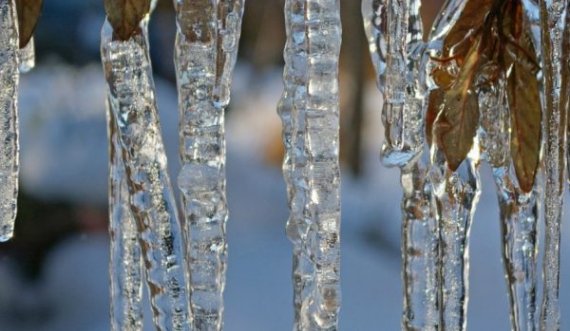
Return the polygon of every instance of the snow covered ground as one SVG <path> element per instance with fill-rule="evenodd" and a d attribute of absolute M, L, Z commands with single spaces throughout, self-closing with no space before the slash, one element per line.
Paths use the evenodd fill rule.
<path fill-rule="evenodd" d="M 279 331 L 292 330 L 291 246 L 285 236 L 284 228 L 288 213 L 284 183 L 279 169 L 264 162 L 262 154 L 270 137 L 280 130 L 280 123 L 274 109 L 282 89 L 280 69 L 256 76 L 244 65 L 238 68 L 233 108 L 228 117 L 228 195 L 230 211 L 229 234 L 229 263 L 227 277 L 225 331 Z M 101 204 L 106 202 L 106 153 L 103 81 L 99 66 L 87 67 L 78 72 L 53 64 L 50 69 L 41 67 L 22 79 L 22 172 L 24 188 L 46 198 L 58 198 L 80 203 L 93 202 Z M 356 180 L 343 173 L 342 196 L 342 291 L 341 329 L 349 331 L 399 330 L 402 298 L 400 276 L 400 204 L 399 171 L 382 167 L 377 160 L 380 141 L 378 108 L 380 96 L 372 85 L 369 89 L 367 116 L 366 172 L 363 178 Z M 98 331 L 109 330 L 108 311 L 108 240 L 102 235 L 71 238 L 49 254 L 42 282 L 31 285 L 23 282 L 13 274 L 9 264 L 0 260 L 0 331 L 64 331 L 69 330 Z M 490 171 L 484 167 L 483 193 L 472 229 L 469 328 L 473 330 L 508 330 L 507 296 L 501 261 L 498 210 Z M 176 98 L 174 88 L 167 83 L 158 80 L 158 96 L 172 175 L 177 167 Z M 570 329 L 570 225 L 564 222 L 561 287 L 563 330 Z M 57 94 L 63 85 L 69 92 Z M 147 320 L 147 330 L 153 330 Z"/>

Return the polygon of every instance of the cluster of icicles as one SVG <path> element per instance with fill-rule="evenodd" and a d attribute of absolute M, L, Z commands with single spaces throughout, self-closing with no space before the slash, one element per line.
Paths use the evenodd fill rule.
<path fill-rule="evenodd" d="M 107 85 L 109 149 L 111 164 L 109 187 L 111 254 L 112 330 L 142 330 L 143 283 L 148 285 L 155 327 L 159 330 L 221 330 L 223 325 L 223 295 L 227 254 L 226 225 L 224 112 L 230 101 L 231 76 L 236 59 L 245 0 L 175 0 L 177 28 L 175 56 L 179 102 L 180 160 L 183 166 L 176 180 L 181 193 L 182 219 L 178 214 L 177 204 L 167 169 L 155 97 L 147 31 L 150 14 L 140 22 L 140 33 L 125 41 L 114 40 L 112 27 L 107 21 L 102 28 L 101 53 Z M 426 147 L 424 128 L 428 92 L 433 88 L 430 76 L 445 37 L 458 18 L 468 0 L 447 0 L 425 41 L 420 12 L 421 0 L 363 0 L 362 10 L 371 53 L 378 76 L 378 84 L 384 96 L 383 119 L 386 135 L 381 155 L 384 164 L 400 167 L 403 192 L 402 240 L 404 303 L 402 326 L 403 330 L 465 330 L 468 298 L 468 249 L 469 229 L 480 191 L 479 166 L 483 159 L 491 164 L 506 153 L 509 131 L 508 108 L 502 103 L 501 90 L 479 94 L 480 107 L 495 109 L 482 117 L 473 148 L 458 172 L 451 171 L 437 146 Z M 337 330 L 340 305 L 340 227 L 339 110 L 338 61 L 341 42 L 340 0 L 285 0 L 287 42 L 285 46 L 284 92 L 277 110 L 283 122 L 283 141 L 286 148 L 283 170 L 291 210 L 286 232 L 294 246 L 293 271 L 295 316 L 294 330 Z M 544 117 L 543 183 L 527 193 L 520 189 L 511 164 L 493 167 L 500 205 L 504 244 L 503 255 L 509 288 L 512 330 L 559 330 L 559 257 L 561 210 L 566 172 L 566 91 L 561 91 L 567 70 L 564 40 L 568 38 L 566 1 L 555 0 L 524 1 L 525 17 L 541 34 L 535 38 L 542 62 Z M 18 140 L 17 97 L 19 73 L 32 69 L 34 60 L 33 42 L 19 50 L 15 0 L 0 0 L 0 185 L 0 240 L 5 241 L 12 236 L 18 188 Z M 544 292 L 541 312 L 536 311 L 537 220 L 543 186 L 546 233 L 544 268 Z"/>
<path fill-rule="evenodd" d="M 510 154 L 509 136 L 512 132 L 505 95 L 500 85 L 497 90 L 477 92 L 481 118 L 473 146 L 466 159 L 457 171 L 450 171 L 442 152 L 435 143 L 429 150 L 424 142 L 426 115 L 429 100 L 426 96 L 435 87 L 430 75 L 434 67 L 446 65 L 440 61 L 444 40 L 467 4 L 468 0 L 447 0 L 425 41 L 420 12 L 421 0 L 364 0 L 363 13 L 371 52 L 378 77 L 378 84 L 384 95 L 383 118 L 386 134 L 381 156 L 384 163 L 401 168 L 401 181 L 404 192 L 402 244 L 404 295 L 403 330 L 466 330 L 467 324 L 469 253 L 469 230 L 480 192 L 479 168 L 481 161 L 487 161 L 492 167 L 497 189 L 502 227 L 503 259 L 509 290 L 512 330 L 560 330 L 560 313 L 558 304 L 560 227 L 566 169 L 566 116 L 568 104 L 563 90 L 568 68 L 562 59 L 567 57 L 568 21 L 567 2 L 554 0 L 524 1 L 524 20 L 541 34 L 533 40 L 542 58 L 544 118 L 544 186 L 538 180 L 530 193 L 522 190 L 517 180 L 512 162 L 496 162 Z M 541 189 L 544 189 L 544 204 L 546 231 L 543 274 L 544 280 L 543 302 L 540 313 L 536 311 L 537 251 L 537 225 Z"/>

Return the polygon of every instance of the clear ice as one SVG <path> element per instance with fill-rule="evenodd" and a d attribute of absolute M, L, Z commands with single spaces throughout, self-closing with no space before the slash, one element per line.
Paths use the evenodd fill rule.
<path fill-rule="evenodd" d="M 231 79 L 237 56 L 243 10 L 243 0 L 175 0 L 177 27 L 175 57 L 179 103 L 180 156 L 182 165 L 178 178 L 178 186 L 182 194 L 183 209 L 186 222 L 187 254 L 190 267 L 190 300 L 194 316 L 194 330 L 221 330 L 223 325 L 223 296 L 227 258 L 226 224 L 228 219 L 225 170 L 226 154 L 224 115 L 230 100 Z"/>
<path fill-rule="evenodd" d="M 384 101 L 382 117 L 385 130 L 385 139 L 382 151 L 382 162 L 389 166 L 398 166 L 402 169 L 401 180 L 404 193 L 402 204 L 402 245 L 404 300 L 402 326 L 403 330 L 437 330 L 439 324 L 438 277 L 437 265 L 439 256 L 438 245 L 439 234 L 431 188 L 427 174 L 429 166 L 422 156 L 424 152 L 425 72 L 422 68 L 425 45 L 423 38 L 423 28 L 420 12 L 421 0 L 363 0 L 362 11 L 370 52 L 377 75 L 378 86 L 384 96 Z"/>
<path fill-rule="evenodd" d="M 13 235 L 17 207 L 19 161 L 18 120 L 17 115 L 19 75 L 19 38 L 16 6 L 14 0 L 1 0 L 0 5 L 0 124 L 0 148 L 2 152 L 0 156 L 0 241 L 8 241 Z"/>
<path fill-rule="evenodd" d="M 338 330 L 338 316 L 340 304 L 340 173 L 338 156 L 339 146 L 339 111 L 338 64 L 341 39 L 340 0 L 285 0 L 285 11 L 287 39 L 285 48 L 284 91 L 278 109 L 283 125 L 283 139 L 286 151 L 283 167 L 283 173 L 287 186 L 290 214 L 287 224 L 287 233 L 294 246 L 293 270 L 295 318 L 294 330 Z"/>
<path fill-rule="evenodd" d="M 444 330 L 466 330 L 467 324 L 468 289 L 469 265 L 469 236 L 471 224 L 480 193 L 480 180 L 479 176 L 480 154 L 479 140 L 475 137 L 473 146 L 467 157 L 455 172 L 450 170 L 442 152 L 435 143 L 431 147 L 431 163 L 430 176 L 437 205 L 437 217 L 439 225 L 440 241 L 439 273 L 440 277 L 440 328 Z M 454 60 L 447 63 L 429 60 L 432 58 L 437 58 L 442 56 L 443 43 L 447 34 L 458 19 L 468 0 L 449 0 L 444 5 L 430 32 L 426 55 L 429 54 L 430 58 L 424 57 L 427 62 L 425 66 L 428 89 L 435 88 L 434 82 L 428 77 L 434 67 L 445 65 L 456 65 Z"/>
<path fill-rule="evenodd" d="M 450 171 L 442 153 L 434 144 L 432 148 L 432 165 L 430 176 L 437 203 L 437 209 L 440 232 L 440 265 L 441 285 L 441 329 L 446 330 L 466 330 L 467 322 L 468 290 L 469 262 L 469 236 L 471 223 L 480 193 L 478 147 L 476 143 L 469 156 L 455 172 Z"/>
<path fill-rule="evenodd" d="M 503 261 L 509 293 L 510 313 L 512 329 L 518 331 L 526 330 L 531 331 L 536 329 L 536 286 L 538 199 L 539 195 L 536 187 L 530 192 L 524 192 L 519 185 L 511 158 L 510 143 L 510 134 L 511 130 L 510 117 L 504 81 L 480 91 L 479 98 L 479 105 L 481 112 L 481 127 L 478 133 L 481 141 L 482 158 L 486 160 L 492 168 L 496 186 L 500 211 Z"/>
<path fill-rule="evenodd" d="M 365 28 L 368 38 L 371 55 L 377 74 L 378 84 L 384 96 L 384 102 L 382 118 L 385 129 L 385 140 L 382 150 L 382 160 L 385 165 L 403 167 L 409 164 L 412 159 L 420 154 L 424 148 L 424 133 L 423 129 L 424 99 L 423 73 L 420 67 L 425 45 L 423 41 L 423 27 L 420 13 L 421 1 L 417 0 L 363 0 L 363 13 Z"/>
<path fill-rule="evenodd" d="M 143 325 L 142 301 L 143 283 L 143 264 L 139 233 L 138 232 L 136 222 L 131 211 L 130 198 L 128 190 L 124 162 L 120 144 L 117 134 L 117 125 L 109 107 L 107 113 L 110 167 L 109 172 L 109 215 L 110 223 L 109 228 L 111 244 L 110 251 L 111 327 L 112 331 L 142 331 Z"/>
<path fill-rule="evenodd" d="M 101 55 L 108 88 L 108 99 L 116 125 L 121 154 L 125 165 L 126 181 L 130 197 L 131 209 L 139 234 L 153 314 L 153 320 L 157 330 L 191 330 L 192 318 L 188 297 L 188 278 L 182 230 L 177 213 L 176 203 L 167 170 L 167 163 L 157 111 L 148 44 L 146 22 L 142 21 L 139 34 L 133 35 L 128 41 L 114 40 L 112 27 L 107 21 L 102 28 Z"/>
<path fill-rule="evenodd" d="M 560 283 L 560 247 L 563 198 L 566 179 L 566 137 L 567 125 L 569 73 L 570 68 L 567 60 L 570 49 L 569 20 L 570 14 L 567 9 L 568 2 L 561 0 L 538 0 L 539 10 L 541 38 L 542 70 L 544 93 L 543 97 L 545 113 L 544 117 L 545 129 L 544 137 L 545 191 L 545 251 L 543 263 L 543 277 L 544 283 L 540 322 L 540 331 L 556 331 L 560 329 L 559 287 Z"/>
<path fill-rule="evenodd" d="M 112 331 L 124 330 L 131 331 L 143 331 L 143 289 L 144 267 L 142 255 L 141 241 L 136 222 L 131 209 L 131 201 L 127 181 L 125 164 L 120 143 L 117 124 L 110 105 L 110 100 L 107 100 L 107 117 L 109 153 L 110 166 L 109 171 L 109 224 L 110 246 L 110 291 L 111 301 L 110 314 Z M 150 14 L 140 23 L 147 28 Z M 150 13 L 154 10 L 157 0 L 152 0 Z"/>
<path fill-rule="evenodd" d="M 439 271 L 438 267 L 439 255 L 439 227 L 436 215 L 436 207 L 428 174 L 429 165 L 422 159 L 412 165 L 411 169 L 402 170 L 401 181 L 404 193 L 402 204 L 403 215 L 402 234 L 402 248 L 404 295 L 404 307 L 402 321 L 402 330 L 439 330 L 440 321 L 439 292 Z"/>

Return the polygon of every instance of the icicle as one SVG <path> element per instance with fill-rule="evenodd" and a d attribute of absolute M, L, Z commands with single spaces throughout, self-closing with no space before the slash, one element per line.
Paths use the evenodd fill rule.
<path fill-rule="evenodd" d="M 21 73 L 27 73 L 35 67 L 35 44 L 33 36 L 25 47 L 19 50 L 19 69 Z"/>
<path fill-rule="evenodd" d="M 432 183 L 437 206 L 437 218 L 439 223 L 440 241 L 440 259 L 439 263 L 440 285 L 440 330 L 465 330 L 468 303 L 469 243 L 469 235 L 471 223 L 480 193 L 479 164 L 479 143 L 476 138 L 469 154 L 456 171 L 452 172 L 447 165 L 442 151 L 438 149 L 437 144 L 432 144 L 431 151 L 431 160 L 430 179 Z M 445 4 L 433 25 L 430 35 L 426 54 L 433 58 L 438 58 L 442 56 L 443 41 L 458 19 L 468 0 L 449 0 Z M 426 55 L 424 58 L 428 89 L 438 88 L 429 75 L 435 67 L 442 66 L 441 62 L 431 60 Z"/>
<path fill-rule="evenodd" d="M 402 204 L 403 213 L 402 240 L 403 273 L 404 287 L 404 308 L 402 324 L 403 330 L 438 330 L 440 316 L 439 311 L 438 291 L 439 285 L 438 273 L 439 249 L 439 236 L 438 225 L 435 213 L 436 209 L 428 176 L 428 168 L 424 160 L 420 159 L 412 165 L 411 169 L 402 171 L 401 179 L 404 192 L 404 196 Z"/>
<path fill-rule="evenodd" d="M 188 298 L 187 281 L 188 277 L 184 257 L 183 238 L 177 213 L 175 201 L 166 167 L 166 159 L 157 112 L 148 46 L 146 22 L 141 22 L 141 33 L 133 36 L 127 41 L 113 40 L 113 31 L 107 21 L 102 30 L 102 60 L 107 81 L 110 105 L 111 110 L 117 125 L 120 144 L 120 152 L 125 160 L 127 184 L 131 198 L 131 208 L 141 239 L 141 244 L 155 325 L 158 330 L 191 330 L 192 318 Z"/>
<path fill-rule="evenodd" d="M 303 252 L 303 242 L 308 230 L 308 225 L 305 221 L 305 206 L 308 199 L 308 185 L 304 170 L 307 166 L 307 159 L 305 155 L 305 128 L 297 124 L 303 121 L 304 112 L 294 106 L 303 106 L 306 90 L 307 81 L 305 71 L 308 64 L 307 47 L 305 36 L 304 8 L 305 4 L 303 0 L 285 2 L 285 19 L 287 31 L 287 39 L 284 51 L 285 62 L 284 75 L 284 91 L 278 107 L 278 112 L 282 121 L 283 133 L 283 141 L 285 148 L 285 153 L 283 163 L 283 175 L 286 183 L 290 213 L 287 225 L 287 233 L 289 238 L 293 243 L 293 278 L 295 318 L 294 329 L 299 331 L 307 329 L 306 306 L 309 300 L 308 291 L 314 287 L 314 268 Z"/>
<path fill-rule="evenodd" d="M 560 262 L 560 231 L 566 170 L 566 140 L 569 76 L 569 67 L 567 59 L 570 53 L 569 14 L 567 9 L 567 1 L 559 0 L 539 0 L 540 14 L 541 45 L 545 114 L 545 148 L 544 152 L 545 170 L 545 222 L 546 232 L 543 274 L 544 280 L 544 290 L 540 322 L 540 331 L 560 330 L 559 284 Z"/>
<path fill-rule="evenodd" d="M 19 65 L 18 52 L 19 40 L 18 27 L 15 0 L 1 0 L 0 5 L 0 55 L 0 101 L 0 138 L 2 155 L 0 157 L 0 241 L 8 241 L 13 235 L 17 207 L 19 161 L 17 105 L 19 78 Z"/>
<path fill-rule="evenodd" d="M 401 179 L 404 190 L 402 236 L 403 277 L 404 285 L 404 304 L 402 326 L 404 330 L 437 330 L 439 322 L 437 262 L 438 258 L 438 231 L 430 185 L 427 179 L 427 168 L 423 160 L 417 161 L 418 156 L 422 154 L 424 141 L 423 132 L 425 88 L 424 84 L 424 71 L 421 67 L 424 48 L 422 23 L 420 13 L 420 1 L 414 0 L 401 1 L 395 0 L 383 1 L 363 0 L 362 10 L 372 58 L 376 69 L 379 87 L 385 98 L 383 117 L 386 133 L 386 138 L 383 148 L 383 162 L 389 165 L 399 165 L 402 169 Z"/>
<path fill-rule="evenodd" d="M 177 31 L 175 55 L 179 100 L 180 122 L 180 152 L 182 168 L 178 178 L 178 186 L 182 193 L 188 241 L 187 253 L 190 261 L 191 287 L 191 303 L 194 314 L 194 328 L 198 330 L 221 330 L 223 322 L 223 295 L 227 257 L 226 224 L 228 217 L 225 187 L 225 142 L 224 113 L 230 98 L 231 75 L 236 61 L 243 11 L 243 0 L 176 0 L 175 4 L 177 12 Z"/>
<path fill-rule="evenodd" d="M 140 243 L 136 223 L 130 208 L 130 197 L 128 192 L 125 166 L 117 133 L 117 125 L 108 105 L 107 114 L 110 162 L 109 195 L 109 207 L 111 248 L 110 267 L 111 307 L 111 326 L 113 331 L 133 331 L 142 330 L 142 279 L 143 268 Z"/>
<path fill-rule="evenodd" d="M 471 223 L 480 193 L 479 164 L 478 145 L 476 141 L 474 146 L 468 157 L 456 172 L 449 170 L 442 153 L 434 143 L 432 147 L 432 167 L 430 175 L 437 203 L 438 220 L 440 224 L 440 237 L 441 311 L 441 326 L 443 330 L 465 330 L 467 313 L 468 297 L 469 249 L 469 235 Z"/>
<path fill-rule="evenodd" d="M 510 156 L 510 120 L 507 100 L 504 84 L 500 83 L 496 86 L 491 86 L 487 89 L 481 91 L 479 95 L 479 105 L 481 112 L 481 127 L 479 134 L 481 140 L 482 158 L 486 159 L 492 167 L 497 189 L 500 210 L 502 231 L 503 257 L 507 283 L 509 287 L 509 297 L 511 313 L 512 330 L 535 330 L 536 294 L 536 266 L 538 205 L 538 192 L 534 190 L 528 193 L 521 191 Z"/>
<path fill-rule="evenodd" d="M 383 121 L 385 128 L 385 140 L 382 151 L 382 160 L 386 165 L 395 166 L 406 166 L 410 160 L 419 155 L 423 150 L 423 97 L 423 83 L 420 77 L 424 75 L 419 69 L 424 48 L 421 16 L 420 11 L 421 2 L 417 0 L 389 0 L 385 1 L 365 0 L 363 4 L 363 15 L 371 53 L 378 77 L 378 84 L 384 96 Z"/>
<path fill-rule="evenodd" d="M 284 73 L 285 90 L 278 109 L 284 128 L 284 142 L 287 152 L 283 168 L 288 191 L 291 212 L 286 230 L 294 246 L 293 270 L 295 311 L 295 330 L 337 330 L 340 304 L 340 245 L 340 174 L 338 160 L 338 135 L 339 131 L 338 92 L 338 60 L 341 34 L 339 0 L 286 0 L 285 5 L 287 40 L 284 54 L 286 66 Z"/>
<path fill-rule="evenodd" d="M 511 310 L 511 322 L 514 330 L 535 330 L 536 293 L 536 254 L 537 246 L 536 229 L 538 214 L 537 197 L 538 193 L 534 191 L 527 193 L 522 192 L 516 181 L 516 177 L 512 165 L 493 169 L 499 195 L 499 202 L 501 214 L 504 265 L 506 270 Z"/>

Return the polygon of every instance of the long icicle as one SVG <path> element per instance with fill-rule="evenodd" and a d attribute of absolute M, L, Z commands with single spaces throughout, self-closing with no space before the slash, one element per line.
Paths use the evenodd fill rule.
<path fill-rule="evenodd" d="M 365 20 L 365 29 L 367 33 L 372 57 L 378 75 L 378 84 L 383 94 L 384 102 L 382 118 L 385 129 L 385 139 L 382 149 L 382 160 L 385 165 L 407 167 L 413 159 L 420 155 L 424 148 L 424 132 L 423 128 L 424 102 L 423 83 L 421 79 L 420 67 L 422 54 L 424 49 L 422 20 L 420 14 L 421 0 L 387 0 L 383 1 L 365 0 L 363 4 L 363 16 Z"/>
<path fill-rule="evenodd" d="M 192 318 L 188 297 L 188 274 L 184 259 L 184 249 L 182 232 L 177 213 L 176 205 L 167 170 L 167 165 L 157 111 L 148 44 L 146 22 L 142 21 L 139 32 L 125 41 L 113 40 L 113 29 L 107 21 L 102 28 L 101 55 L 108 87 L 108 93 L 112 114 L 117 124 L 120 150 L 126 166 L 127 184 L 131 198 L 131 209 L 137 223 L 146 270 L 146 275 L 153 311 L 153 320 L 157 330 L 191 330 Z"/>
<path fill-rule="evenodd" d="M 441 151 L 437 149 L 436 144 L 432 145 L 432 165 L 430 176 L 437 203 L 438 218 L 440 231 L 440 266 L 441 284 L 441 329 L 446 330 L 465 330 L 467 323 L 469 262 L 469 236 L 471 224 L 480 193 L 478 146 L 477 141 L 470 154 L 457 171 L 453 172 L 449 169 Z"/>
<path fill-rule="evenodd" d="M 385 130 L 385 140 L 382 151 L 382 159 L 385 164 L 402 168 L 401 178 L 404 195 L 402 203 L 403 218 L 402 223 L 402 244 L 404 299 L 402 326 L 403 330 L 437 330 L 439 322 L 437 261 L 438 263 L 438 233 L 433 200 L 425 162 L 420 156 L 424 149 L 423 124 L 425 111 L 424 106 L 425 93 L 421 66 L 424 47 L 422 22 L 420 12 L 420 0 L 389 0 L 385 1 L 365 0 L 362 5 L 365 29 L 367 33 L 371 55 L 377 73 L 378 85 L 384 96 L 383 119 Z"/>
<path fill-rule="evenodd" d="M 440 240 L 439 247 L 440 252 L 439 271 L 440 329 L 458 331 L 466 329 L 467 321 L 469 261 L 469 235 L 471 223 L 480 193 L 479 162 L 479 145 L 476 139 L 474 145 L 466 160 L 455 173 L 450 171 L 442 153 L 434 143 L 431 147 L 431 162 L 430 177 L 437 206 L 437 217 L 439 225 Z M 430 33 L 425 59 L 427 62 L 425 67 L 428 78 L 434 67 L 443 65 L 436 61 L 431 61 L 430 57 L 437 58 L 441 57 L 443 42 L 447 34 L 457 21 L 468 0 L 448 0 L 441 9 Z M 427 79 L 428 90 L 436 87 L 432 79 Z"/>
<path fill-rule="evenodd" d="M 568 78 L 570 69 L 567 61 L 569 49 L 569 17 L 567 0 L 539 0 L 540 16 L 541 46 L 546 130 L 544 135 L 545 139 L 545 225 L 546 233 L 543 272 L 544 284 L 540 323 L 540 331 L 555 331 L 560 329 L 559 283 L 560 271 L 560 247 L 563 198 L 566 174 L 566 138 L 569 86 Z"/>
<path fill-rule="evenodd" d="M 186 221 L 187 253 L 190 263 L 191 287 L 191 303 L 194 314 L 194 330 L 221 330 L 223 323 L 223 296 L 227 258 L 226 226 L 228 215 L 225 187 L 225 162 L 226 157 L 224 115 L 230 99 L 231 78 L 237 55 L 243 11 L 243 0 L 176 0 L 175 4 L 177 15 L 177 32 L 175 52 L 180 118 L 180 153 L 182 168 L 178 178 L 178 186 L 182 193 L 183 207 Z"/>
<path fill-rule="evenodd" d="M 295 311 L 295 330 L 337 330 L 340 305 L 340 173 L 338 159 L 339 110 L 338 99 L 338 59 L 340 50 L 341 30 L 339 0 L 286 0 L 285 5 L 287 43 L 284 53 L 286 66 L 284 73 L 285 90 L 278 110 L 283 121 L 284 131 L 284 141 L 287 151 L 284 163 L 284 176 L 288 186 L 291 213 L 286 231 L 294 246 L 293 272 Z"/>
<path fill-rule="evenodd" d="M 109 171 L 109 220 L 110 248 L 110 285 L 111 307 L 110 315 L 111 319 L 111 330 L 143 331 L 143 286 L 144 268 L 141 244 L 141 238 L 131 208 L 131 199 L 128 188 L 124 158 L 121 152 L 120 139 L 118 135 L 118 127 L 111 108 L 111 101 L 107 100 L 107 116 L 110 170 Z M 152 13 L 157 4 L 157 0 L 151 0 L 150 13 Z M 147 28 L 150 14 L 140 23 Z"/>
<path fill-rule="evenodd" d="M 121 151 L 121 144 L 118 134 L 118 127 L 111 108 L 111 101 L 107 99 L 107 130 L 109 146 L 109 236 L 111 240 L 109 268 L 111 297 L 111 330 L 116 331 L 121 330 L 138 331 L 143 329 L 143 286 L 144 268 L 140 234 L 138 230 L 136 221 L 131 210 L 131 198 L 128 189 L 124 157 Z M 156 6 L 158 0 L 151 0 L 150 12 L 141 23 L 147 30 L 150 17 Z"/>
<path fill-rule="evenodd" d="M 428 174 L 429 167 L 424 160 L 418 160 L 410 170 L 402 171 L 401 178 L 404 195 L 402 203 L 403 216 L 402 235 L 402 245 L 404 292 L 404 307 L 402 324 L 403 330 L 437 330 L 440 324 L 439 303 L 439 271 L 437 267 L 439 259 L 439 235 L 435 203 Z"/>
<path fill-rule="evenodd" d="M 536 188 L 530 192 L 524 192 L 519 185 L 510 157 L 510 134 L 511 130 L 509 112 L 505 86 L 502 81 L 496 85 L 490 86 L 479 93 L 479 107 L 481 111 L 481 127 L 479 134 L 481 141 L 482 156 L 492 167 L 495 180 L 500 211 L 503 259 L 507 284 L 509 288 L 510 314 L 512 329 L 516 331 L 532 331 L 536 329 L 536 292 L 538 193 Z"/>
<path fill-rule="evenodd" d="M 302 119 L 303 113 L 298 111 L 296 105 L 304 105 L 305 91 L 298 88 L 307 86 L 305 71 L 308 62 L 307 53 L 307 46 L 305 38 L 295 38 L 296 35 L 305 35 L 304 8 L 304 0 L 292 0 L 285 3 L 285 18 L 287 33 L 287 38 L 284 51 L 285 65 L 283 78 L 284 84 L 284 91 L 277 109 L 282 122 L 285 153 L 283 163 L 283 174 L 286 184 L 290 212 L 287 224 L 287 234 L 293 245 L 293 281 L 294 303 L 294 330 L 306 330 L 306 322 L 302 318 L 308 300 L 307 289 L 314 287 L 313 272 L 313 267 L 302 251 L 304 239 L 308 230 L 306 219 L 305 203 L 308 199 L 308 185 L 305 175 L 305 169 L 307 165 L 307 159 L 305 155 L 305 127 L 297 125 Z"/>
<path fill-rule="evenodd" d="M 1 0 L 0 5 L 0 55 L 0 94 L 0 140 L 2 144 L 0 149 L 2 153 L 0 157 L 0 241 L 6 241 L 12 239 L 17 208 L 19 162 L 18 121 L 17 115 L 18 101 L 19 71 L 19 38 L 16 5 L 15 0 Z"/>
<path fill-rule="evenodd" d="M 109 175 L 109 228 L 111 244 L 110 253 L 111 325 L 112 331 L 140 331 L 143 327 L 142 319 L 143 263 L 139 236 L 135 220 L 131 212 L 130 202 L 125 171 L 125 167 L 119 139 L 117 133 L 117 125 L 108 104 L 107 115 L 110 166 Z"/>

